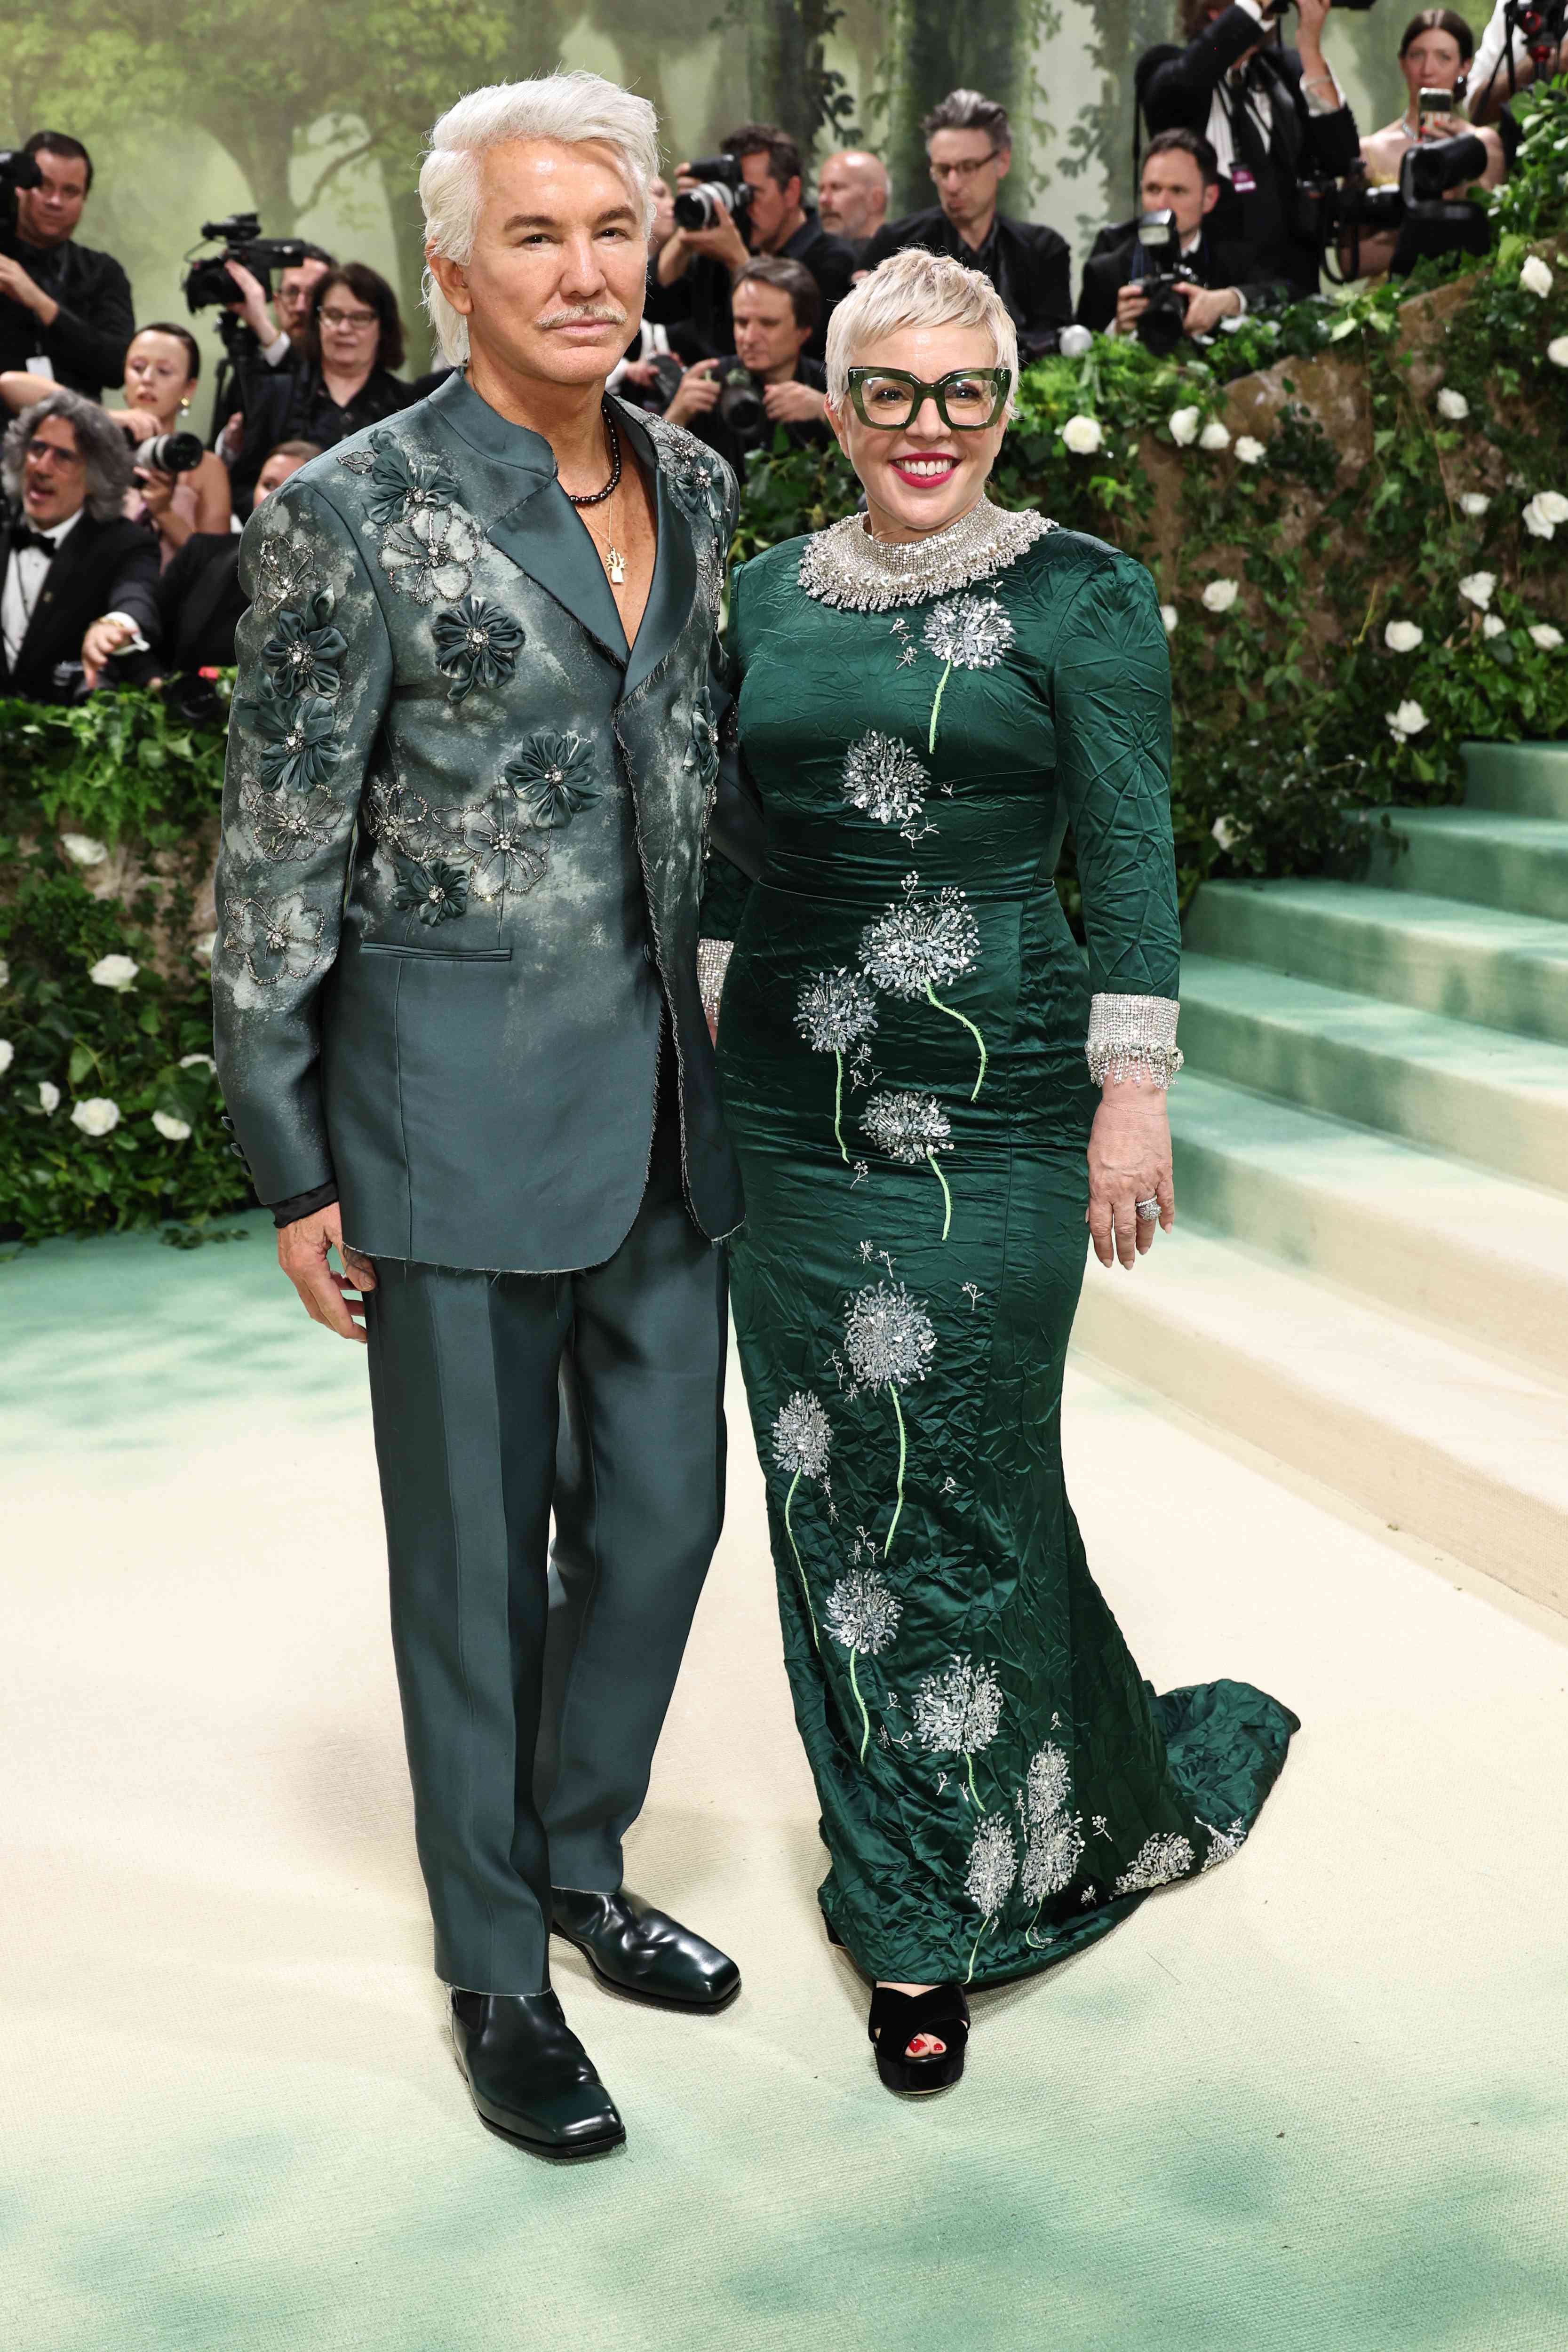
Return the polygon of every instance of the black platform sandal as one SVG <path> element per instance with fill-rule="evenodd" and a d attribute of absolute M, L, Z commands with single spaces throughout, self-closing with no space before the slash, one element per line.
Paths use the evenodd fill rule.
<path fill-rule="evenodd" d="M 913 1996 L 879 1985 L 874 1991 L 867 2031 L 874 2047 L 880 2080 L 891 2091 L 926 2095 L 955 2084 L 963 2074 L 971 2015 L 961 1986 L 951 1982 Z M 947 2045 L 941 2053 L 910 2056 L 909 2044 L 922 2033 L 939 2039 Z"/>

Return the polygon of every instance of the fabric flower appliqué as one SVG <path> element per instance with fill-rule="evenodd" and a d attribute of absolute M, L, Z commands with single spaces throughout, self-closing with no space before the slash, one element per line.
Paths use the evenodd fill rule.
<path fill-rule="evenodd" d="M 510 615 L 481 599 L 465 595 L 452 609 L 437 614 L 433 626 L 437 667 L 451 680 L 447 699 L 459 704 L 475 688 L 491 688 L 510 676 L 524 641 L 524 630 Z"/>
<path fill-rule="evenodd" d="M 421 506 L 387 531 L 381 543 L 380 562 L 395 591 L 419 604 L 454 604 L 469 590 L 472 564 L 479 553 L 480 542 L 478 528 L 466 513 L 442 506 Z"/>
<path fill-rule="evenodd" d="M 705 698 L 700 698 L 693 709 L 690 724 L 689 744 L 682 766 L 689 772 L 694 770 L 705 782 L 712 778 L 718 768 L 718 739 L 710 710 Z"/>
<path fill-rule="evenodd" d="M 474 893 L 481 901 L 489 902 L 505 896 L 521 896 L 532 888 L 548 870 L 548 848 L 525 824 L 512 798 L 501 793 L 487 807 L 470 814 L 464 827 L 464 845 L 474 860 Z"/>
<path fill-rule="evenodd" d="M 589 779 L 592 768 L 592 746 L 575 734 L 536 733 L 507 764 L 502 776 L 529 812 L 534 824 L 547 831 L 565 825 L 574 815 L 600 796 Z"/>
<path fill-rule="evenodd" d="M 459 487 L 444 458 L 437 455 L 410 451 L 390 438 L 373 442 L 368 516 L 376 528 L 384 530 L 420 510 L 454 506 L 459 498 Z"/>
<path fill-rule="evenodd" d="M 347 649 L 345 637 L 330 623 L 334 603 L 330 591 L 318 591 L 305 607 L 286 607 L 277 614 L 274 629 L 262 646 L 262 658 L 279 693 L 286 697 L 304 693 L 329 698 L 339 692 L 341 663 Z"/>
<path fill-rule="evenodd" d="M 309 790 L 325 783 L 341 757 L 341 749 L 332 740 L 336 715 L 331 702 L 317 695 L 285 696 L 267 694 L 247 708 L 264 739 L 259 763 L 262 783 L 269 790 Z"/>
<path fill-rule="evenodd" d="M 430 928 L 466 913 L 470 878 L 465 871 L 437 858 L 423 864 L 397 856 L 394 860 L 396 876 L 395 903 L 400 910 L 416 912 L 421 923 Z"/>

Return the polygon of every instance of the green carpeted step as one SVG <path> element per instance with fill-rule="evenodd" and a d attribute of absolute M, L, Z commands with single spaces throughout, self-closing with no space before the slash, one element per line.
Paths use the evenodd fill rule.
<path fill-rule="evenodd" d="M 1384 1135 L 1205 1078 L 1189 1068 L 1170 1094 L 1179 1212 L 1316 1276 L 1331 1279 L 1468 1339 L 1505 1350 L 1568 1382 L 1568 1201 Z"/>
<path fill-rule="evenodd" d="M 1467 775 L 1466 804 L 1471 809 L 1510 813 L 1525 816 L 1568 819 L 1568 743 L 1468 743 L 1462 748 Z"/>
<path fill-rule="evenodd" d="M 1392 1310 L 1370 1306 L 1188 1223 L 1157 1244 L 1131 1274 L 1089 1263 L 1074 1341 L 1090 1356 L 1346 1494 L 1393 1523 L 1559 1610 L 1568 1600 L 1568 1388 L 1518 1365 L 1455 1345 Z"/>
<path fill-rule="evenodd" d="M 1256 966 L 1199 954 L 1183 957 L 1181 1043 L 1196 1075 L 1218 1078 L 1448 1152 L 1523 1181 L 1568 1192 L 1568 1049 L 1326 987 Z"/>
<path fill-rule="evenodd" d="M 1505 913 L 1492 907 L 1328 880 L 1303 879 L 1268 883 L 1210 882 L 1197 894 L 1184 926 L 1189 950 L 1263 965 L 1335 988 L 1364 993 L 1461 1020 L 1568 1044 L 1568 924 Z"/>
<path fill-rule="evenodd" d="M 1509 814 L 1471 808 L 1396 809 L 1370 812 L 1364 821 L 1370 845 L 1369 881 L 1381 887 L 1454 898 L 1491 906 L 1510 913 L 1568 920 L 1568 823 L 1549 818 Z M 1391 831 L 1382 829 L 1384 815 L 1390 820 Z"/>

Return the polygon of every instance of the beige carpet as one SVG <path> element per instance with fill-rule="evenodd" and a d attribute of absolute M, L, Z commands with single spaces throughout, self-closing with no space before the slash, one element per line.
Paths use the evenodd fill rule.
<path fill-rule="evenodd" d="M 588 2341 L 623 2352 L 1055 2352 L 1148 2347 L 1162 2352 L 1523 2352 L 1568 2341 L 1568 1631 L 1078 1370 L 1065 1413 L 1070 1480 L 1099 1576 L 1154 1681 L 1243 1675 L 1289 1700 L 1305 1727 L 1252 1843 L 1226 1869 L 1153 1899 L 1107 1943 L 1042 1981 L 981 1999 L 969 2077 L 954 2095 L 917 2106 L 889 2099 L 871 2071 L 857 1982 L 823 1940 L 811 1895 L 822 1861 L 779 1660 L 756 1469 L 735 1384 L 731 1512 L 632 1857 L 632 1881 L 728 1944 L 746 1970 L 742 1999 L 720 2020 L 673 2019 L 603 1995 L 567 1956 L 557 1984 L 628 2116 L 628 2147 L 578 2171 L 549 2168 L 480 2132 L 446 2047 L 408 1824 L 362 1360 L 297 1315 L 255 1219 L 246 1242 L 181 1256 L 140 1239 L 49 1248 L 0 1266 L 5 1547 L 0 1582 L 5 1932 L 0 1947 L 0 2347 L 27 2352 L 510 2352 Z"/>

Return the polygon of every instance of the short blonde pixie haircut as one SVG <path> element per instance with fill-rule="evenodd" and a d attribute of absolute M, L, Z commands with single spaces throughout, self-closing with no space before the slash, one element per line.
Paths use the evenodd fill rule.
<path fill-rule="evenodd" d="M 841 412 L 847 401 L 848 371 L 858 351 L 903 329 L 952 324 L 986 329 L 992 340 L 996 365 L 1009 370 L 1014 383 L 1007 404 L 1010 414 L 1019 367 L 1016 327 L 989 278 L 952 258 L 913 247 L 888 256 L 833 311 L 826 336 L 827 398 Z"/>

